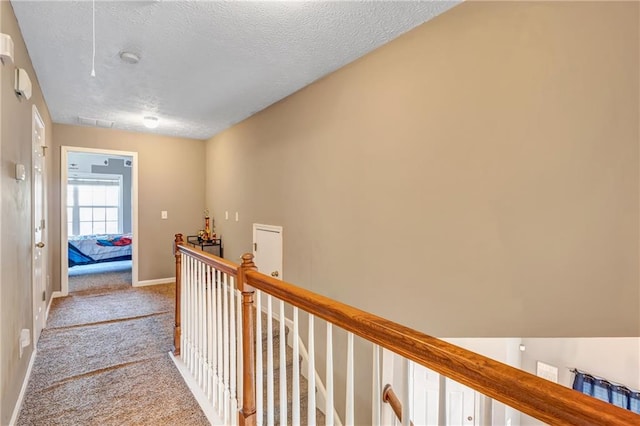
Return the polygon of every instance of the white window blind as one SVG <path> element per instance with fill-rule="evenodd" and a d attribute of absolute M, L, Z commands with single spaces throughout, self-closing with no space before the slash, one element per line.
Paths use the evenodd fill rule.
<path fill-rule="evenodd" d="M 68 236 L 103 234 L 114 234 L 122 232 L 122 183 L 120 175 L 113 178 L 69 178 L 67 196 L 67 210 Z"/>

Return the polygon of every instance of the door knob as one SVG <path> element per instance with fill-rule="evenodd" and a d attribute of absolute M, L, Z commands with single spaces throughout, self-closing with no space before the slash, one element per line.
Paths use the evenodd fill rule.
<path fill-rule="evenodd" d="M 36 247 L 39 248 L 43 248 L 45 247 L 45 243 L 41 242 L 37 242 L 39 243 L 36 243 Z"/>
<path fill-rule="evenodd" d="M 271 273 L 272 278 L 273 277 L 277 277 L 279 276 L 279 272 L 277 271 L 275 271 Z"/>

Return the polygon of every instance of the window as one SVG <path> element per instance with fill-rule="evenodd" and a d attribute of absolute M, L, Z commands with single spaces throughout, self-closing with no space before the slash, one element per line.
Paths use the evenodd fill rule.
<path fill-rule="evenodd" d="M 114 234 L 122 232 L 122 203 L 121 176 L 102 178 L 69 178 L 67 194 L 67 213 L 68 235 L 71 236 L 101 234 Z"/>

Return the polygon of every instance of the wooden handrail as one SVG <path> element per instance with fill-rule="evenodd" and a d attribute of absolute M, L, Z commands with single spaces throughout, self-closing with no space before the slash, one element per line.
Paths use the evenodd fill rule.
<path fill-rule="evenodd" d="M 402 404 L 397 396 L 393 390 L 391 384 L 387 384 L 383 389 L 382 398 L 383 402 L 389 403 L 394 413 L 401 423 L 402 421 Z M 415 426 L 411 420 L 410 425 Z"/>
<path fill-rule="evenodd" d="M 234 263 L 198 249 L 182 244 L 176 247 L 178 251 L 184 253 L 200 261 L 237 279 L 238 273 L 240 266 Z M 237 284 L 239 289 L 240 284 L 239 281 Z M 178 234 L 182 237 L 182 234 Z"/>
<path fill-rule="evenodd" d="M 640 423 L 640 416 L 628 411 L 523 371 L 372 314 L 254 271 L 250 270 L 244 274 L 246 283 L 256 288 L 389 350 L 540 420 L 555 425 L 628 425 Z"/>

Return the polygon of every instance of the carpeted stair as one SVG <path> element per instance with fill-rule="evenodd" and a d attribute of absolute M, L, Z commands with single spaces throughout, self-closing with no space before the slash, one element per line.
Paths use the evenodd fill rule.
<path fill-rule="evenodd" d="M 274 424 L 280 424 L 280 400 L 279 396 L 280 378 L 280 326 L 278 320 L 272 319 L 273 341 L 274 388 Z M 263 424 L 267 425 L 267 316 L 263 312 L 262 317 L 262 339 L 263 351 L 262 355 L 263 371 L 263 386 L 264 390 L 263 397 Z M 287 391 L 287 424 L 292 425 L 292 412 L 293 372 L 293 352 L 291 347 L 286 346 L 286 369 Z M 300 425 L 304 425 L 308 424 L 308 406 L 307 402 L 308 390 L 308 382 L 301 374 L 300 381 Z M 316 424 L 320 425 L 325 424 L 325 416 L 320 410 L 316 409 Z M 285 341 L 289 331 L 285 326 Z M 300 358 L 297 362 L 301 362 Z"/>

